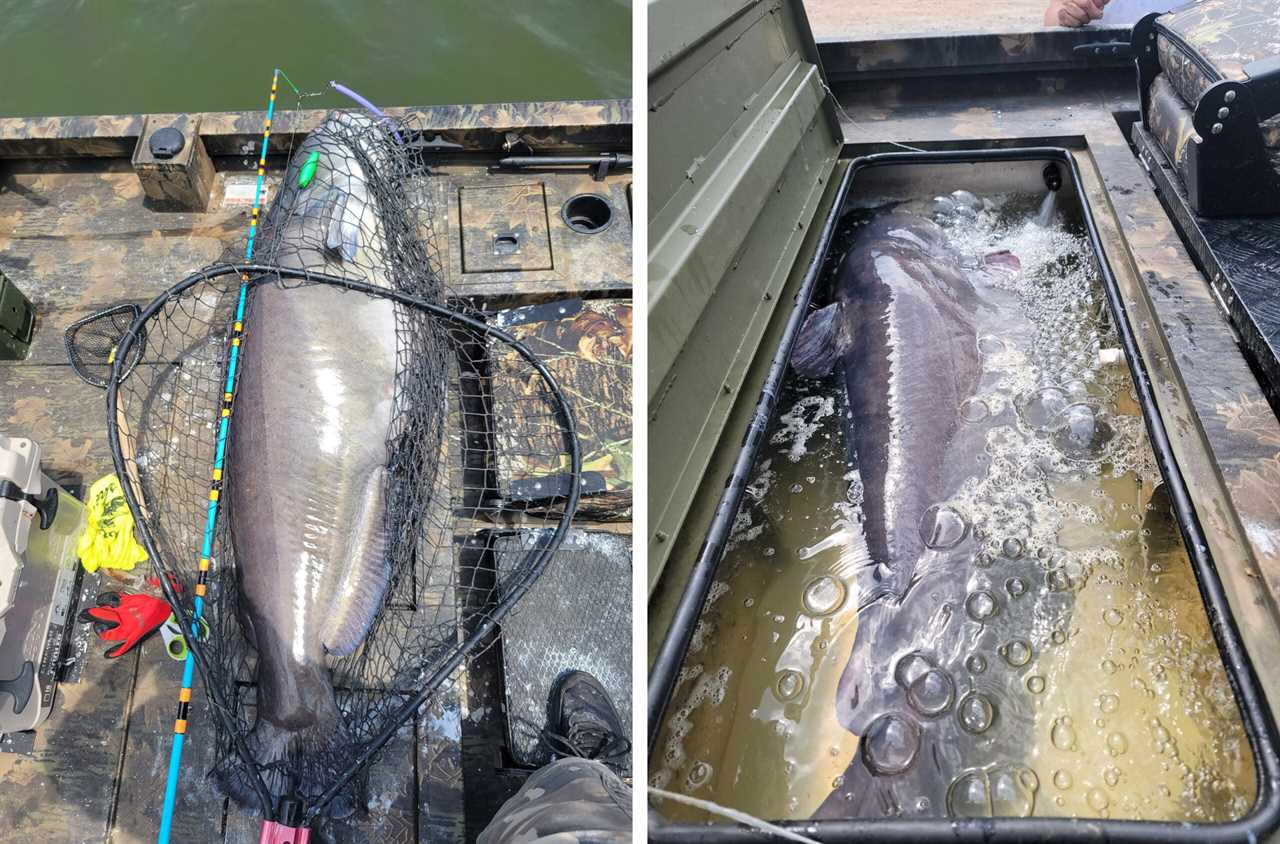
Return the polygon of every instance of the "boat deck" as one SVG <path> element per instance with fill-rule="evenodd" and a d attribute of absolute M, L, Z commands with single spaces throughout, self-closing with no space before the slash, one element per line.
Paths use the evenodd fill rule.
<path fill-rule="evenodd" d="M 105 392 L 82 381 L 69 365 L 62 335 L 66 326 L 106 306 L 126 302 L 145 303 L 184 276 L 215 260 L 247 231 L 250 216 L 244 186 L 254 183 L 252 151 L 262 114 L 204 115 L 201 134 L 218 170 L 207 212 L 161 211 L 146 198 L 129 159 L 143 120 L 136 117 L 0 121 L 0 270 L 32 300 L 37 312 L 36 338 L 27 360 L 0 363 L 0 430 L 35 439 L 44 450 L 44 471 L 65 484 L 88 484 L 113 470 L 107 441 Z M 617 171 L 596 182 L 587 168 L 511 172 L 492 169 L 505 141 L 538 153 L 630 152 L 630 108 L 625 101 L 431 109 L 411 112 L 445 150 L 429 186 L 446 198 L 450 282 L 488 310 L 572 297 L 631 300 L 630 171 Z M 0 841 L 150 843 L 156 836 L 183 664 L 167 658 L 158 636 L 118 660 L 105 660 L 95 639 L 67 667 L 71 680 L 59 685 L 53 716 L 33 733 L 6 737 L 0 748 Z M 472 839 L 526 774 L 506 757 L 499 655 L 492 651 L 472 663 L 447 693 L 438 696 L 398 735 L 371 773 L 368 811 L 324 830 L 324 840 L 409 842 Z M 200 689 L 195 690 L 172 840 L 190 842 L 256 842 L 259 823 L 228 804 L 206 775 L 213 762 L 212 726 Z M 463 199 L 463 188 L 499 196 L 537 194 L 528 221 L 546 231 L 545 255 L 471 273 L 462 256 L 469 239 L 488 243 L 501 221 Z M 616 213 L 609 230 L 589 237 L 572 233 L 559 219 L 559 205 L 569 196 L 586 192 L 608 195 Z M 577 523 L 580 528 L 630 536 L 628 495 Z M 140 588 L 142 568 L 118 580 L 114 572 L 86 575 L 81 601 L 91 601 L 98 588 Z M 314 125 L 320 115 L 298 111 L 278 118 L 273 144 Z M 278 182 L 285 159 L 271 160 L 268 182 Z M 585 377 L 574 389 L 593 389 Z"/>

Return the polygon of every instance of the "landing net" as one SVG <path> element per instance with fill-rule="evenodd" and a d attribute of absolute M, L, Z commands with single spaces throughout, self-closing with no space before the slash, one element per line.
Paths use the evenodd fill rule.
<path fill-rule="evenodd" d="M 256 242 L 249 264 L 243 242 L 230 248 L 225 259 L 179 282 L 145 308 L 122 338 L 108 385 L 109 440 L 143 542 L 187 629 L 199 602 L 210 633 L 192 647 L 213 715 L 218 745 L 217 777 L 223 788 L 252 811 L 274 818 L 282 796 L 299 799 L 309 818 L 362 805 L 365 773 L 380 749 L 422 704 L 453 682 L 459 666 L 493 641 L 493 628 L 539 575 L 558 546 L 577 505 L 580 463 L 572 412 L 555 380 L 534 354 L 465 305 L 447 282 L 436 223 L 446 213 L 411 126 L 335 111 L 297 147 L 265 218 L 250 231 Z M 311 378 L 335 424 L 368 424 L 369 413 L 353 413 L 340 394 L 377 383 L 384 363 L 390 404 L 382 472 L 385 587 L 378 591 L 376 613 L 351 654 L 325 656 L 342 728 L 319 735 L 300 729 L 284 755 L 271 753 L 254 729 L 261 702 L 253 624 L 261 625 L 262 595 L 246 595 L 254 560 L 238 560 L 237 551 L 267 519 L 316 519 L 321 533 L 355 528 L 335 522 L 347 483 L 341 476 L 299 491 L 268 475 L 275 461 L 253 465 L 244 455 L 265 453 L 252 440 L 263 431 L 298 430 L 290 454 L 301 466 L 349 445 L 303 426 L 272 399 L 294 379 Z M 560 467 L 546 477 L 542 501 L 504 499 L 503 466 Z M 537 546 L 498 550 L 479 538 L 487 527 L 515 524 L 541 530 Z M 387 361 L 362 322 L 378 312 L 394 321 L 394 343 Z M 300 356 L 282 342 L 283 315 L 290 315 L 304 365 L 283 367 Z M 520 437 L 502 435 L 518 419 Z M 301 511 L 289 503 L 305 496 Z"/>

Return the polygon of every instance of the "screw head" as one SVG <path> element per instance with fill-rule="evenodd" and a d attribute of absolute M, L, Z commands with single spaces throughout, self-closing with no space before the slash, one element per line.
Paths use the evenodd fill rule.
<path fill-rule="evenodd" d="M 1218 116 L 1220 120 L 1224 120 L 1228 118 L 1230 111 L 1227 107 L 1223 107 L 1218 110 Z"/>
<path fill-rule="evenodd" d="M 1212 134 L 1216 135 L 1221 133 L 1224 127 L 1222 123 L 1216 123 L 1212 125 L 1211 130 Z"/>
<path fill-rule="evenodd" d="M 1236 98 L 1236 91 L 1230 90 L 1225 93 L 1224 98 L 1225 102 L 1230 103 L 1234 102 Z"/>

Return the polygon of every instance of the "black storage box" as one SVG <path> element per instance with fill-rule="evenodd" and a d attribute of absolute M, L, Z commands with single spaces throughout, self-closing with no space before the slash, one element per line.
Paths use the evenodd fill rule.
<path fill-rule="evenodd" d="M 1183 183 L 1194 210 L 1204 216 L 1227 216 L 1280 214 L 1280 92 L 1280 4 L 1274 0 L 1204 0 L 1169 13 L 1148 15 L 1134 27 L 1132 44 L 1137 59 L 1143 123 Z"/>

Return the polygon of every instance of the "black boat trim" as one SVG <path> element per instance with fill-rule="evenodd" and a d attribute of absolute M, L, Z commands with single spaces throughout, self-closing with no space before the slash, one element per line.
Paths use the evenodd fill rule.
<path fill-rule="evenodd" d="M 855 158 L 850 164 L 801 289 L 734 468 L 668 633 L 650 671 L 649 707 L 650 758 L 670 694 L 710 584 L 724 552 L 724 543 L 775 408 L 778 389 L 830 243 L 856 173 L 870 167 L 909 164 L 957 164 L 1033 160 L 1059 163 L 1070 172 L 1092 249 L 1096 255 L 1106 297 L 1130 368 L 1149 437 L 1179 525 L 1252 752 L 1258 797 L 1247 816 L 1223 824 L 1040 817 L 1010 818 L 855 819 L 776 821 L 774 825 L 823 842 L 1060 842 L 1099 841 L 1150 844 L 1257 841 L 1280 827 L 1280 760 L 1276 725 L 1235 623 L 1228 600 L 1174 454 L 1119 287 L 1105 253 L 1092 210 L 1084 194 L 1080 169 L 1070 152 L 1057 146 L 1024 148 L 884 153 Z M 738 825 L 663 824 L 657 812 L 650 812 L 649 840 L 661 844 L 731 844 L 767 840 L 770 834 Z"/>

